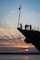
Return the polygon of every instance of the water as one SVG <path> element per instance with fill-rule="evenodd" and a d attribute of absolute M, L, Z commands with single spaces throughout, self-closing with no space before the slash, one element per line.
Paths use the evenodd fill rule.
<path fill-rule="evenodd" d="M 8 55 L 10 54 L 6 55 L 7 54 L 1 55 L 0 53 L 0 60 L 40 60 L 40 55 L 18 55 L 14 54 L 16 55 L 12 54 Z"/>

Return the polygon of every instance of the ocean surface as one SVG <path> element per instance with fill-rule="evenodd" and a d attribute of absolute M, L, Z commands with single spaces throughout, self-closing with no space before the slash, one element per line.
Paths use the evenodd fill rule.
<path fill-rule="evenodd" d="M 17 54 L 0 54 L 0 60 L 40 60 L 40 55 L 34 55 L 36 54 L 32 55 L 27 55 L 21 54 L 23 55 Z"/>

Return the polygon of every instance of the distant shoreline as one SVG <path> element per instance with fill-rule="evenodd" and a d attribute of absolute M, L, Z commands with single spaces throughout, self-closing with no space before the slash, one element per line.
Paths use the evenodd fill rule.
<path fill-rule="evenodd" d="M 0 55 L 3 54 L 8 54 L 19 55 L 40 55 L 40 53 L 0 53 Z"/>

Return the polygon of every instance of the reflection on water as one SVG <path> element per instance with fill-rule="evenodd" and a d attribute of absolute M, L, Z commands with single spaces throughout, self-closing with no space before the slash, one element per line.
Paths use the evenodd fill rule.
<path fill-rule="evenodd" d="M 40 55 L 0 55 L 0 60 L 40 60 Z"/>

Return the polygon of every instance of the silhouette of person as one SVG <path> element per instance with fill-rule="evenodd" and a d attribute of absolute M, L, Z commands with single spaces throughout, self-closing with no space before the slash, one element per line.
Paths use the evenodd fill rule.
<path fill-rule="evenodd" d="M 29 28 L 29 25 L 25 25 L 25 31 L 28 26 Z"/>
<path fill-rule="evenodd" d="M 30 24 L 30 30 L 32 30 L 32 26 Z"/>
<path fill-rule="evenodd" d="M 22 29 L 22 24 L 20 24 L 20 28 Z"/>

